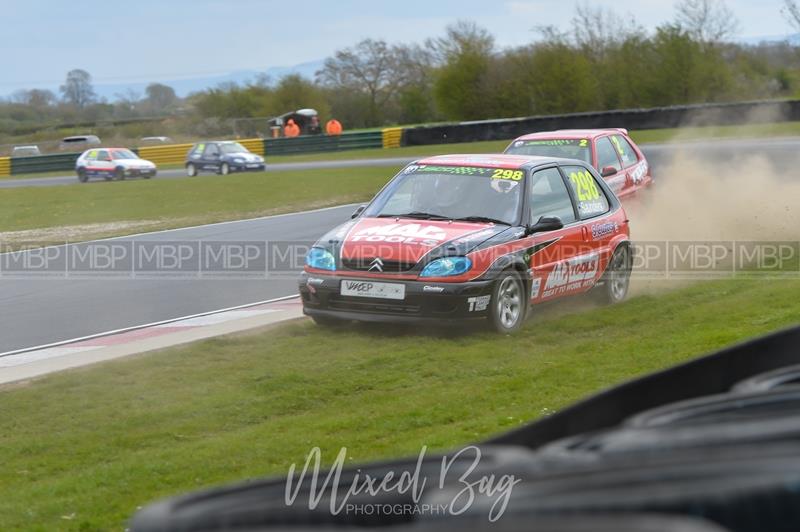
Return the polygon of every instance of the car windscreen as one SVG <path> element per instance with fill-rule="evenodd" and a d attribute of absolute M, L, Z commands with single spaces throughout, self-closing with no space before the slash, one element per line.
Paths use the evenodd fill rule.
<path fill-rule="evenodd" d="M 553 157 L 575 159 L 591 164 L 591 158 L 590 143 L 588 139 L 532 139 L 528 140 L 518 140 L 514 142 L 507 149 L 505 153 L 512 154 Z"/>
<path fill-rule="evenodd" d="M 129 150 L 112 150 L 111 153 L 112 159 L 116 160 L 133 159 L 139 159 L 134 153 Z"/>
<path fill-rule="evenodd" d="M 493 221 L 509 224 L 516 224 L 519 216 L 525 171 L 517 169 L 511 169 L 464 166 L 410 165 L 401 172 L 376 198 L 363 214 L 373 217 L 386 217 L 408 215 L 412 217 L 435 219 L 465 219 Z"/>
<path fill-rule="evenodd" d="M 220 145 L 220 151 L 225 154 L 244 153 L 248 153 L 248 150 L 239 143 L 225 143 Z"/>

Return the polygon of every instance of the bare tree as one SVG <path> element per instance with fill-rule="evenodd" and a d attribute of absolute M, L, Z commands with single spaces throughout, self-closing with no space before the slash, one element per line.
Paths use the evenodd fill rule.
<path fill-rule="evenodd" d="M 11 96 L 12 101 L 26 105 L 29 105 L 38 109 L 48 107 L 54 104 L 56 100 L 55 94 L 51 90 L 37 89 L 33 89 L 29 90 L 23 90 L 17 91 Z"/>
<path fill-rule="evenodd" d="M 65 101 L 78 107 L 82 108 L 96 100 L 96 96 L 91 83 L 91 75 L 83 69 L 74 69 L 67 73 L 65 84 L 59 87 Z"/>
<path fill-rule="evenodd" d="M 784 0 L 784 6 L 782 12 L 787 19 L 799 32 L 800 30 L 800 7 L 795 0 Z"/>
<path fill-rule="evenodd" d="M 159 83 L 150 83 L 145 90 L 147 102 L 152 111 L 159 112 L 173 105 L 177 102 L 177 97 L 173 87 Z"/>
<path fill-rule="evenodd" d="M 428 39 L 425 43 L 438 63 L 443 64 L 456 57 L 465 53 L 473 53 L 477 55 L 488 56 L 494 54 L 494 38 L 486 29 L 479 26 L 474 21 L 460 20 L 446 27 L 445 36 L 433 39 Z"/>
<path fill-rule="evenodd" d="M 720 42 L 736 33 L 739 28 L 739 23 L 732 11 L 723 0 L 681 0 L 676 6 L 676 15 L 675 22 L 695 38 L 705 43 L 716 43 Z"/>
<path fill-rule="evenodd" d="M 623 41 L 632 35 L 643 34 L 644 30 L 632 15 L 622 16 L 611 9 L 600 6 L 592 7 L 588 2 L 577 3 L 575 14 L 572 19 L 572 26 L 582 30 L 575 33 L 574 39 L 577 44 L 593 55 L 601 55 L 608 47 Z"/>
<path fill-rule="evenodd" d="M 318 82 L 334 88 L 342 88 L 366 92 L 369 102 L 369 116 L 377 124 L 381 108 L 393 97 L 402 82 L 397 48 L 389 45 L 383 40 L 364 39 L 353 47 L 336 51 L 333 57 L 326 58 L 322 69 L 316 73 Z"/>

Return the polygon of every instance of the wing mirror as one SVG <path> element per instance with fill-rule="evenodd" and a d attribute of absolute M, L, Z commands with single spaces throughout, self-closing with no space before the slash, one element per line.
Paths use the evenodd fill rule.
<path fill-rule="evenodd" d="M 617 169 L 615 167 L 611 166 L 605 166 L 607 167 L 603 167 L 601 171 L 601 175 L 603 178 L 611 176 L 617 173 Z"/>
<path fill-rule="evenodd" d="M 351 219 L 353 219 L 357 217 L 365 210 L 366 206 L 367 205 L 361 205 L 351 214 Z"/>
<path fill-rule="evenodd" d="M 525 232 L 526 236 L 536 233 L 557 230 L 563 228 L 563 222 L 558 216 L 542 216 L 535 224 L 527 226 Z"/>

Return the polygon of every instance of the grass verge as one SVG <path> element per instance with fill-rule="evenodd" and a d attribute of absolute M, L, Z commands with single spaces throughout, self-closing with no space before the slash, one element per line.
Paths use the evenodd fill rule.
<path fill-rule="evenodd" d="M 119 182 L 95 182 L 79 186 L 15 188 L 0 190 L 0 200 L 5 207 L 0 213 L 0 239 L 7 243 L 15 241 L 76 240 L 136 232 L 143 229 L 155 230 L 244 218 L 368 200 L 397 171 L 392 168 L 354 168 L 239 174 L 224 177 L 205 175 L 189 179 L 161 180 L 142 180 Z M 52 227 L 49 231 L 28 231 Z M 29 230 L 18 235 L 12 232 Z"/>
<path fill-rule="evenodd" d="M 402 329 L 381 330 L 356 328 L 323 330 L 304 320 L 271 330 L 219 338 L 46 377 L 33 382 L 0 389 L 0 447 L 4 452 L 0 481 L 0 529 L 77 529 L 120 528 L 135 509 L 153 499 L 245 477 L 285 473 L 291 463 L 301 461 L 312 446 L 320 446 L 329 463 L 343 445 L 356 462 L 417 453 L 422 445 L 441 450 L 482 439 L 544 415 L 600 389 L 685 360 L 736 341 L 792 324 L 800 313 L 800 281 L 723 281 L 701 283 L 658 295 L 638 296 L 618 306 L 577 311 L 571 306 L 546 311 L 513 338 L 486 333 L 463 335 L 421 334 Z"/>

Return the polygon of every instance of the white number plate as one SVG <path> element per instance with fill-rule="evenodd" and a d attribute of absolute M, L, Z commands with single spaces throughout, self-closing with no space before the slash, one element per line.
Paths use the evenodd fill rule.
<path fill-rule="evenodd" d="M 405 286 L 400 284 L 376 282 L 365 280 L 342 280 L 340 288 L 340 294 L 346 296 L 377 298 L 399 300 L 403 300 L 405 296 Z"/>

